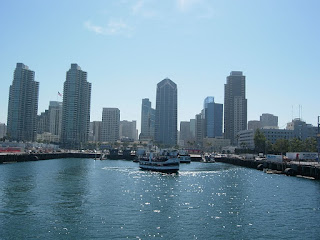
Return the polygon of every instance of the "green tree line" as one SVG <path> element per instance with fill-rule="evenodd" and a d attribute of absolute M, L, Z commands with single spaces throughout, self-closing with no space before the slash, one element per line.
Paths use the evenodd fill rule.
<path fill-rule="evenodd" d="M 317 141 L 315 137 L 311 137 L 306 139 L 307 140 L 302 140 L 298 138 L 293 138 L 289 140 L 287 139 L 279 139 L 273 144 L 268 141 L 265 136 L 263 132 L 262 132 L 258 129 L 255 133 L 254 137 L 255 151 L 265 153 L 284 154 L 287 152 L 317 152 Z"/>

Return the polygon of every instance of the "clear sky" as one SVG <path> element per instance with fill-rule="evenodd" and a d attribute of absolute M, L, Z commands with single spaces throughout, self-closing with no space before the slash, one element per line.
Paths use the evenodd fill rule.
<path fill-rule="evenodd" d="M 307 123 L 317 125 L 317 117 L 320 113 L 319 105 L 320 75 L 320 0 L 312 0 L 160 0 L 58 0 L 54 1 L 34 0 L 0 0 L 0 77 L 2 90 L 0 96 L 0 122 L 7 123 L 7 111 L 9 87 L 12 83 L 13 73 L 17 62 L 22 62 L 35 72 L 35 80 L 40 83 L 39 94 L 39 113 L 47 109 L 50 101 L 63 100 L 57 95 L 58 91 L 63 93 L 63 85 L 67 71 L 72 63 L 77 63 L 88 75 L 88 81 L 92 83 L 91 120 L 101 120 L 103 106 L 120 108 L 121 120 L 136 120 L 140 130 L 141 99 L 149 98 L 155 108 L 156 84 L 167 77 L 174 81 L 178 87 L 178 121 L 185 121 L 192 118 L 201 111 L 204 99 L 208 96 L 214 96 L 217 103 L 224 103 L 224 84 L 231 71 L 242 71 L 246 77 L 246 96 L 248 100 L 248 120 L 257 120 L 262 113 L 271 113 L 279 117 L 279 127 L 284 128 L 286 123 L 300 114 Z"/>

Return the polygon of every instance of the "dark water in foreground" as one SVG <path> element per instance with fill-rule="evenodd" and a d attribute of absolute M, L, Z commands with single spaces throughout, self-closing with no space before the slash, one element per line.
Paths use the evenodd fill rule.
<path fill-rule="evenodd" d="M 220 163 L 200 163 L 182 164 L 178 175 L 169 175 L 139 170 L 137 163 L 126 161 L 95 161 L 91 159 L 60 159 L 53 160 L 0 165 L 0 239 L 151 239 L 155 238 L 170 239 L 320 239 L 320 182 L 281 175 L 271 175 L 258 171 Z"/>

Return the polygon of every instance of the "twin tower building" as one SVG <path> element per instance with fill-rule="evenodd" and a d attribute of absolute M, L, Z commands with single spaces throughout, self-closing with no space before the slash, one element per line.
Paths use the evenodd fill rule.
<path fill-rule="evenodd" d="M 91 84 L 87 80 L 87 73 L 80 68 L 77 64 L 71 64 L 71 68 L 66 72 L 66 80 L 64 83 L 61 124 L 60 143 L 63 147 L 68 148 L 79 147 L 88 141 L 90 120 Z M 13 81 L 10 87 L 8 108 L 7 135 L 7 139 L 18 141 L 36 141 L 37 133 L 37 122 L 39 83 L 35 81 L 35 73 L 22 63 L 17 63 L 14 73 Z M 147 99 L 142 99 L 141 122 L 141 131 L 140 138 L 152 138 L 157 143 L 166 146 L 173 146 L 177 145 L 178 134 L 177 127 L 177 85 L 171 80 L 167 78 L 157 84 L 156 101 L 156 109 L 151 109 L 151 102 Z M 236 133 L 241 130 L 245 130 L 247 123 L 247 101 L 245 97 L 245 76 L 240 72 L 231 72 L 231 75 L 227 77 L 227 82 L 225 86 L 224 130 L 224 137 L 230 139 L 232 144 L 236 142 Z M 207 124 L 209 130 L 216 131 L 215 135 L 222 135 L 222 121 L 212 119 Z M 216 112 L 208 111 L 206 115 L 218 116 L 220 111 L 222 119 L 222 104 L 216 104 Z M 208 97 L 205 102 L 205 106 L 211 106 L 212 100 Z"/>

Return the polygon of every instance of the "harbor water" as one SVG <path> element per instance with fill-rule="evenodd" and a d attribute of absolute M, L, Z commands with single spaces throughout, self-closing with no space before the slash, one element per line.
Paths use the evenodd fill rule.
<path fill-rule="evenodd" d="M 62 159 L 44 161 L 26 162 L 0 165 L 0 239 L 201 239 L 320 239 L 320 181 L 316 181 L 282 175 L 267 174 L 256 170 L 220 163 L 207 163 L 193 162 L 189 164 L 181 164 L 179 174 L 166 174 L 139 170 L 138 163 L 121 160 Z"/>

